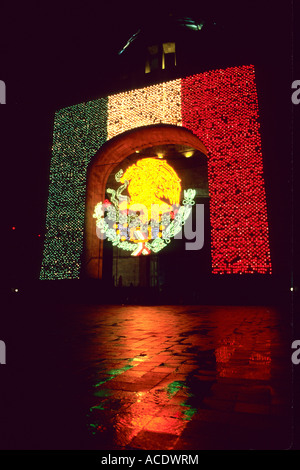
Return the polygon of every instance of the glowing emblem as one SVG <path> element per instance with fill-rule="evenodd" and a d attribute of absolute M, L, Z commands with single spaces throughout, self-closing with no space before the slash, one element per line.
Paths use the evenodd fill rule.
<path fill-rule="evenodd" d="M 107 192 L 111 195 L 111 201 L 107 200 L 96 205 L 93 217 L 96 218 L 97 235 L 104 234 L 115 246 L 132 252 L 132 256 L 147 255 L 152 252 L 158 252 L 170 242 L 170 238 L 178 234 L 190 214 L 196 192 L 190 189 L 184 191 L 183 207 L 180 203 L 181 187 L 180 179 L 174 170 L 165 160 L 152 158 L 145 158 L 139 160 L 125 171 L 121 170 L 115 175 L 116 181 L 123 184 L 116 190 L 107 188 Z M 122 193 L 126 190 L 129 196 Z"/>
<path fill-rule="evenodd" d="M 145 206 L 150 214 L 152 205 L 159 205 L 162 211 L 169 212 L 172 210 L 172 205 L 179 205 L 181 189 L 180 180 L 173 168 L 164 160 L 159 160 L 151 158 L 145 158 L 128 168 L 120 180 L 123 184 L 127 180 L 129 183 L 128 189 L 131 205 L 140 205 Z"/>

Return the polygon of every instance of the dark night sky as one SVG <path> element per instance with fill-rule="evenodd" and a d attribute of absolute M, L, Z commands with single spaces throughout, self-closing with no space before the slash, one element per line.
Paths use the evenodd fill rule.
<path fill-rule="evenodd" d="M 27 265 L 33 257 L 33 273 L 40 257 L 42 238 L 37 238 L 38 233 L 43 234 L 47 198 L 53 113 L 58 108 L 88 99 L 93 93 L 105 94 L 119 65 L 117 53 L 131 35 L 144 25 L 155 23 L 155 18 L 162 12 L 171 12 L 216 22 L 228 42 L 228 58 L 233 50 L 241 57 L 252 55 L 263 70 L 264 98 L 265 113 L 262 117 L 266 137 L 262 141 L 266 154 L 266 166 L 270 178 L 266 183 L 276 195 L 270 207 L 274 217 L 279 203 L 279 212 L 282 216 L 290 202 L 290 158 L 292 133 L 291 114 L 291 82 L 296 79 L 292 67 L 292 32 L 293 28 L 292 1 L 239 1 L 219 2 L 218 1 L 187 3 L 170 9 L 160 2 L 142 3 L 123 2 L 121 7 L 118 2 L 79 2 L 55 4 L 36 1 L 28 2 L 11 2 L 1 7 L 0 58 L 0 79 L 5 81 L 7 88 L 7 105 L 0 108 L 0 148 L 3 179 L 1 196 L 5 216 L 1 217 L 7 242 L 6 258 L 8 263 L 16 249 L 23 254 L 15 263 Z M 280 237 L 287 237 L 282 228 L 282 222 L 277 222 L 276 231 L 277 245 L 281 243 Z M 284 224 L 289 224 L 289 215 L 285 215 Z M 17 226 L 16 234 L 12 234 L 11 226 Z M 210 45 L 204 43 L 203 48 L 209 51 Z"/>

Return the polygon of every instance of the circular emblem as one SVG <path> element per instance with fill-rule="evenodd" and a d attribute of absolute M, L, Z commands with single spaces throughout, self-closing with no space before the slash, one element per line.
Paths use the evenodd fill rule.
<path fill-rule="evenodd" d="M 95 207 L 93 216 L 96 220 L 96 230 L 98 238 L 107 238 L 113 245 L 125 250 L 131 251 L 131 256 L 147 255 L 152 252 L 157 253 L 169 243 L 173 237 L 180 233 L 185 222 L 190 215 L 196 192 L 192 189 L 184 190 L 184 198 L 180 203 L 181 187 L 181 181 L 175 171 L 164 159 L 144 158 L 131 165 L 124 173 L 121 169 L 115 176 L 116 182 L 120 184 L 118 189 L 107 189 L 107 193 L 111 195 L 109 199 L 98 203 Z"/>

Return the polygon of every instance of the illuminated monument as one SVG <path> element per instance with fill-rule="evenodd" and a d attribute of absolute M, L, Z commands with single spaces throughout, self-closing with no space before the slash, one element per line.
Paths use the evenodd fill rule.
<path fill-rule="evenodd" d="M 154 82 L 100 97 L 58 110 L 55 114 L 45 241 L 40 279 L 53 280 L 89 278 L 105 280 L 113 285 L 157 286 L 174 280 L 174 271 L 196 276 L 202 271 L 213 276 L 243 274 L 269 275 L 272 271 L 266 198 L 264 180 L 255 67 L 252 63 L 224 66 L 178 76 L 177 65 L 178 60 L 175 42 L 163 42 L 147 48 L 144 72 L 145 81 L 150 79 L 153 70 Z M 156 236 L 150 230 L 150 217 L 143 222 L 149 224 L 141 229 L 141 221 L 129 228 L 127 217 L 130 206 L 141 203 L 148 207 L 152 204 L 164 204 L 171 218 L 168 228 L 179 219 L 172 207 L 177 204 L 177 210 L 187 194 L 192 195 L 194 216 L 195 204 L 205 204 L 205 249 L 189 253 L 180 239 L 171 241 L 162 233 L 166 228 L 162 221 L 163 211 L 159 214 Z M 102 218 L 113 209 L 117 215 L 115 222 L 111 227 Z M 186 20 L 184 26 L 200 32 L 204 24 Z M 139 38 L 139 30 L 128 42 L 122 54 Z M 169 66 L 172 77 L 155 75 L 156 70 L 167 72 Z M 98 236 L 97 229 L 106 235 L 105 241 Z"/>

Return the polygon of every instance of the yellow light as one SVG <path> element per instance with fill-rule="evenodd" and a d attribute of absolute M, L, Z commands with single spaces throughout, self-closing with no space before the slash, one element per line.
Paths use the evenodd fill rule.
<path fill-rule="evenodd" d="M 184 153 L 185 157 L 188 158 L 193 156 L 194 152 L 195 151 L 188 151 Z"/>
<path fill-rule="evenodd" d="M 163 154 L 159 153 L 157 154 L 158 158 L 162 159 L 164 156 Z"/>
<path fill-rule="evenodd" d="M 122 183 L 129 180 L 128 190 L 130 197 L 130 209 L 136 211 L 140 210 L 140 216 L 143 222 L 148 221 L 151 219 L 158 220 L 160 214 L 172 211 L 172 205 L 179 204 L 181 189 L 180 180 L 178 176 L 171 166 L 164 160 L 158 160 L 150 158 L 145 158 L 138 161 L 128 168 L 120 180 Z M 170 203 L 165 202 L 166 200 Z"/>

